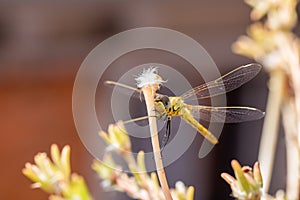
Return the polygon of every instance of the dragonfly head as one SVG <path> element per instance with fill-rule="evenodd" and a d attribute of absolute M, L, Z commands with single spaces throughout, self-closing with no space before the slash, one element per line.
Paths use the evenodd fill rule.
<path fill-rule="evenodd" d="M 165 95 L 157 95 L 155 99 L 156 109 L 159 110 L 163 111 L 164 112 L 168 111 L 171 106 L 169 97 Z"/>
<path fill-rule="evenodd" d="M 162 105 L 165 107 L 169 107 L 170 105 L 170 101 L 168 96 L 164 95 L 159 95 L 155 98 L 155 102 L 158 103 L 164 104 Z"/>

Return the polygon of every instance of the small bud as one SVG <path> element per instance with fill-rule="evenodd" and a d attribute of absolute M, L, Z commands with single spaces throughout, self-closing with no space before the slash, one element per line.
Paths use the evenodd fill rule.
<path fill-rule="evenodd" d="M 145 161 L 145 155 L 144 151 L 139 151 L 137 156 L 137 160 L 138 166 L 140 171 L 144 173 L 144 172 L 148 171 L 146 170 Z"/>
<path fill-rule="evenodd" d="M 262 174 L 261 174 L 259 162 L 256 162 L 254 165 L 253 171 L 254 179 L 259 185 L 262 189 L 263 185 Z"/>
<path fill-rule="evenodd" d="M 108 128 L 108 133 L 101 131 L 99 133 L 100 137 L 109 145 L 107 149 L 109 151 L 111 150 L 121 154 L 125 152 L 127 152 L 131 151 L 131 144 L 130 139 L 122 121 L 120 121 L 115 124 L 110 124 Z"/>
<path fill-rule="evenodd" d="M 25 168 L 22 170 L 23 174 L 33 181 L 32 188 L 40 188 L 49 193 L 60 193 L 62 189 L 58 186 L 63 182 L 68 181 L 70 173 L 70 165 L 69 160 L 70 154 L 70 150 L 69 146 L 65 146 L 62 151 L 62 153 L 60 153 L 58 148 L 55 144 L 51 146 L 51 154 L 53 162 L 48 158 L 46 153 L 38 153 L 34 158 L 35 164 L 26 163 Z"/>
<path fill-rule="evenodd" d="M 105 187 L 109 187 L 115 184 L 116 178 L 118 175 L 120 171 L 120 168 L 116 166 L 116 165 L 111 155 L 112 154 L 105 154 L 103 158 L 103 161 L 94 160 L 93 165 L 92 163 L 92 168 L 103 180 L 107 181 L 105 185 Z"/>
<path fill-rule="evenodd" d="M 222 173 L 221 176 L 230 186 L 232 191 L 233 196 L 238 199 L 249 200 L 260 200 L 261 194 L 262 185 L 262 181 L 259 166 L 257 162 L 256 162 L 254 166 L 254 170 L 251 168 L 247 166 L 241 167 L 241 166 L 238 161 L 234 160 L 232 160 L 231 164 L 234 171 L 235 177 L 235 178 L 230 175 L 226 173 Z"/>

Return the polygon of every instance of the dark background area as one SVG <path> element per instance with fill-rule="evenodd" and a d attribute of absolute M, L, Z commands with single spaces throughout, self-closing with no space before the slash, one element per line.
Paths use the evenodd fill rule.
<path fill-rule="evenodd" d="M 72 150 L 71 157 L 73 171 L 77 172 L 85 177 L 91 192 L 96 199 L 127 199 L 126 195 L 110 192 L 105 194 L 100 187 L 100 181 L 90 168 L 93 158 L 87 151 L 79 139 L 74 124 L 72 116 L 72 89 L 77 71 L 86 55 L 98 44 L 109 37 L 122 31 L 138 27 L 151 26 L 165 27 L 179 31 L 191 37 L 200 43 L 208 52 L 214 60 L 222 74 L 227 72 L 239 66 L 253 61 L 231 52 L 231 45 L 240 35 L 245 34 L 246 26 L 250 24 L 249 14 L 251 9 L 241 0 L 229 0 L 225 1 L 207 0 L 185 2 L 168 0 L 163 2 L 153 1 L 132 1 L 128 2 L 120 1 L 75 1 L 71 3 L 55 1 L 33 1 L 23 2 L 19 1 L 1 2 L 0 13 L 0 121 L 1 143 L 0 147 L 1 165 L 0 199 L 47 199 L 47 195 L 39 190 L 31 190 L 29 186 L 31 182 L 20 173 L 26 161 L 33 162 L 33 156 L 40 151 L 49 151 L 50 145 L 55 142 L 61 147 L 66 144 L 70 145 Z M 202 141 L 201 135 L 197 136 L 193 144 L 181 158 L 166 168 L 167 177 L 172 188 L 177 180 L 181 180 L 188 185 L 194 185 L 196 189 L 195 199 L 230 199 L 230 188 L 220 177 L 220 173 L 225 171 L 232 173 L 230 162 L 233 158 L 237 159 L 244 165 L 253 165 L 257 158 L 260 136 L 263 120 L 244 123 L 225 125 L 220 141 L 210 154 L 203 159 L 199 160 L 198 155 L 199 145 L 198 141 Z M 239 89 L 232 92 L 227 95 L 228 104 L 253 106 L 264 110 L 267 96 L 267 75 L 262 71 L 256 78 Z M 280 135 L 278 145 L 278 150 L 271 193 L 284 187 L 284 137 Z M 198 80 L 191 80 L 192 84 L 197 84 Z M 172 62 L 172 56 L 165 58 Z"/>

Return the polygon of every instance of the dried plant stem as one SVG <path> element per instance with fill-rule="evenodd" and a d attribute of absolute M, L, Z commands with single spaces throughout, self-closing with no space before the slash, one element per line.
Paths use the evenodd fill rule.
<path fill-rule="evenodd" d="M 300 145 L 300 62 L 299 58 L 300 54 L 299 45 L 299 41 L 293 40 L 285 43 L 290 44 L 290 48 L 284 48 L 288 50 L 289 50 L 289 55 L 292 55 L 290 59 L 288 59 L 290 63 L 289 65 L 290 69 L 290 78 L 291 82 L 294 92 L 294 105 L 296 113 L 295 120 L 296 118 L 296 125 L 298 141 L 298 145 Z M 300 149 L 300 146 L 297 147 Z"/>
<path fill-rule="evenodd" d="M 296 119 L 296 115 L 294 111 L 296 106 L 292 103 L 291 99 L 289 100 L 285 100 L 285 102 L 282 108 L 282 112 L 283 124 L 285 131 L 286 146 L 287 162 L 287 171 L 286 192 L 287 198 L 296 200 L 299 199 L 299 192 L 300 187 L 299 176 L 300 173 L 299 168 L 300 165 L 298 144 L 297 135 Z"/>
<path fill-rule="evenodd" d="M 282 47 L 284 52 L 286 52 L 286 60 L 288 61 L 289 73 L 289 82 L 293 91 L 292 95 L 288 93 L 286 95 L 285 102 L 282 108 L 283 123 L 285 131 L 286 144 L 287 162 L 287 175 L 286 192 L 288 199 L 292 199 L 299 200 L 300 196 L 300 145 L 300 82 L 300 78 L 299 43 L 299 39 L 291 38 L 285 38 L 284 45 L 280 47 Z"/>
<path fill-rule="evenodd" d="M 264 182 L 264 187 L 263 189 L 266 194 L 270 185 L 272 174 L 273 169 L 274 157 L 276 152 L 276 148 L 278 132 L 279 123 L 281 106 L 282 102 L 285 79 L 285 75 L 283 71 L 279 70 L 275 70 L 271 72 L 270 71 L 269 92 L 266 113 L 261 139 L 258 159 L 261 166 L 261 170 Z"/>
<path fill-rule="evenodd" d="M 293 95 L 287 94 L 282 109 L 282 114 L 283 122 L 285 133 L 286 144 L 287 164 L 286 194 L 288 199 L 292 199 L 299 200 L 300 196 L 300 154 L 299 152 L 300 148 L 299 143 L 300 145 L 300 80 L 299 57 L 299 52 L 298 47 L 296 42 L 288 40 L 284 43 L 286 46 L 285 51 L 288 51 L 288 55 L 292 56 L 288 59 L 290 70 L 289 79 L 292 86 L 293 91 Z"/>
<path fill-rule="evenodd" d="M 155 163 L 158 176 L 164 195 L 166 199 L 167 200 L 172 200 L 172 197 L 169 188 L 165 173 L 161 155 L 157 129 L 156 118 L 154 117 L 149 117 L 149 122 L 151 137 L 152 146 L 153 150 Z M 147 86 L 143 86 L 142 89 L 144 95 L 147 108 L 148 116 L 155 116 L 154 105 L 154 96 L 155 92 L 153 87 Z"/>

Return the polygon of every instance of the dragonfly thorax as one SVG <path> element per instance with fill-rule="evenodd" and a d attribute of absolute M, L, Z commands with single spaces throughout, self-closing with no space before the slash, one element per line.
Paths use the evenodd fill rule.
<path fill-rule="evenodd" d="M 169 97 L 170 101 L 170 108 L 167 113 L 168 113 L 169 116 L 180 116 L 181 114 L 182 109 L 186 106 L 185 105 L 181 97 L 173 96 L 175 97 Z"/>
<path fill-rule="evenodd" d="M 155 108 L 158 115 L 161 116 L 165 115 L 170 116 L 179 116 L 180 114 L 180 112 L 184 105 L 183 101 L 181 97 L 169 97 L 165 95 L 158 95 L 155 99 Z"/>

